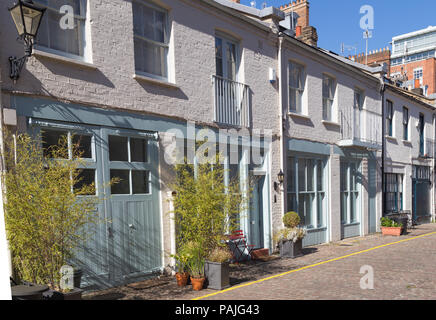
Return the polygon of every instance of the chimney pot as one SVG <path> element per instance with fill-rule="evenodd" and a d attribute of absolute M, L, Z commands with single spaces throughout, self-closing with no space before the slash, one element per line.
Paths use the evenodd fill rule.
<path fill-rule="evenodd" d="M 297 38 L 301 36 L 302 27 L 300 26 L 296 26 L 296 36 Z"/>

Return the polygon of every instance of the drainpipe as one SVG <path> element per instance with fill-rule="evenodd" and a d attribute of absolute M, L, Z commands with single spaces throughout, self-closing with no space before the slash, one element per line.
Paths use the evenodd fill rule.
<path fill-rule="evenodd" d="M 382 102 L 382 154 L 381 175 L 381 179 L 382 187 L 381 185 L 382 191 L 382 218 L 385 214 L 385 195 L 384 190 L 385 178 L 384 174 L 385 162 L 385 125 L 386 127 L 385 118 L 385 91 L 386 87 L 383 80 L 383 75 L 381 75 L 380 82 L 381 88 L 380 86 L 380 91 Z"/>
<path fill-rule="evenodd" d="M 282 54 L 283 35 L 282 32 L 279 32 L 278 37 L 279 42 L 278 55 L 278 77 L 279 103 L 280 127 L 280 166 L 281 170 L 284 170 L 284 157 L 286 153 L 285 147 L 284 128 L 283 101 L 283 97 L 282 90 L 283 86 L 282 83 L 283 79 L 282 74 L 282 67 L 283 63 Z M 281 208 L 282 214 L 284 214 L 285 202 L 285 197 L 284 190 L 285 190 L 283 185 L 281 190 L 279 185 L 279 189 L 281 193 Z"/>

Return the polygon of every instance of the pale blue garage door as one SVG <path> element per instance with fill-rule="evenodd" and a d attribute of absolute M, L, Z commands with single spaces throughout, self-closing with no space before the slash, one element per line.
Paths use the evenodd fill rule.
<path fill-rule="evenodd" d="M 158 152 L 156 137 L 153 133 L 61 123 L 39 121 L 35 120 L 33 128 L 33 134 L 40 134 L 46 145 L 56 143 L 61 135 L 68 135 L 73 143 L 80 143 L 85 162 L 83 174 L 83 183 L 95 182 L 97 188 L 95 196 L 100 197 L 101 202 L 97 209 L 101 223 L 87 227 L 90 236 L 84 246 L 80 248 L 74 262 L 82 267 L 84 271 L 82 284 L 87 288 L 112 286 L 134 281 L 162 269 L 161 228 L 159 205 Z M 119 178 L 120 182 L 111 186 L 108 183 L 114 178 Z"/>

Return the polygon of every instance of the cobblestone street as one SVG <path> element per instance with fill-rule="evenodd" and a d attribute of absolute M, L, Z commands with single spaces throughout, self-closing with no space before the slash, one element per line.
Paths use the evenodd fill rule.
<path fill-rule="evenodd" d="M 305 256 L 294 260 L 290 259 L 274 261 L 274 267 L 281 266 L 287 266 L 289 271 L 298 270 L 295 272 L 253 284 L 242 284 L 227 291 L 218 293 L 212 290 L 204 290 L 198 293 L 190 293 L 182 298 L 188 298 L 203 297 L 214 293 L 204 299 L 236 300 L 241 299 L 258 299 L 262 300 L 275 299 L 432 299 L 436 299 L 436 279 L 435 275 L 436 261 L 436 224 L 421 225 L 407 235 L 399 237 L 383 237 L 379 234 L 361 238 L 350 239 L 335 243 L 310 248 Z M 365 275 L 360 273 L 360 268 L 366 264 L 374 268 L 374 290 L 361 290 L 360 285 L 360 279 Z M 358 254 L 325 263 L 322 262 L 354 253 Z M 323 263 L 301 270 L 297 269 L 318 263 Z M 426 236 L 413 239 L 422 235 Z M 392 245 L 382 246 L 391 243 Z"/>

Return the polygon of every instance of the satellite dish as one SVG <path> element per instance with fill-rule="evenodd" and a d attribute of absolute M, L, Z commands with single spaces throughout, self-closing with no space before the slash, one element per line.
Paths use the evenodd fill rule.
<path fill-rule="evenodd" d="M 256 6 L 256 1 L 251 1 L 250 3 L 251 7 L 255 8 Z"/>

